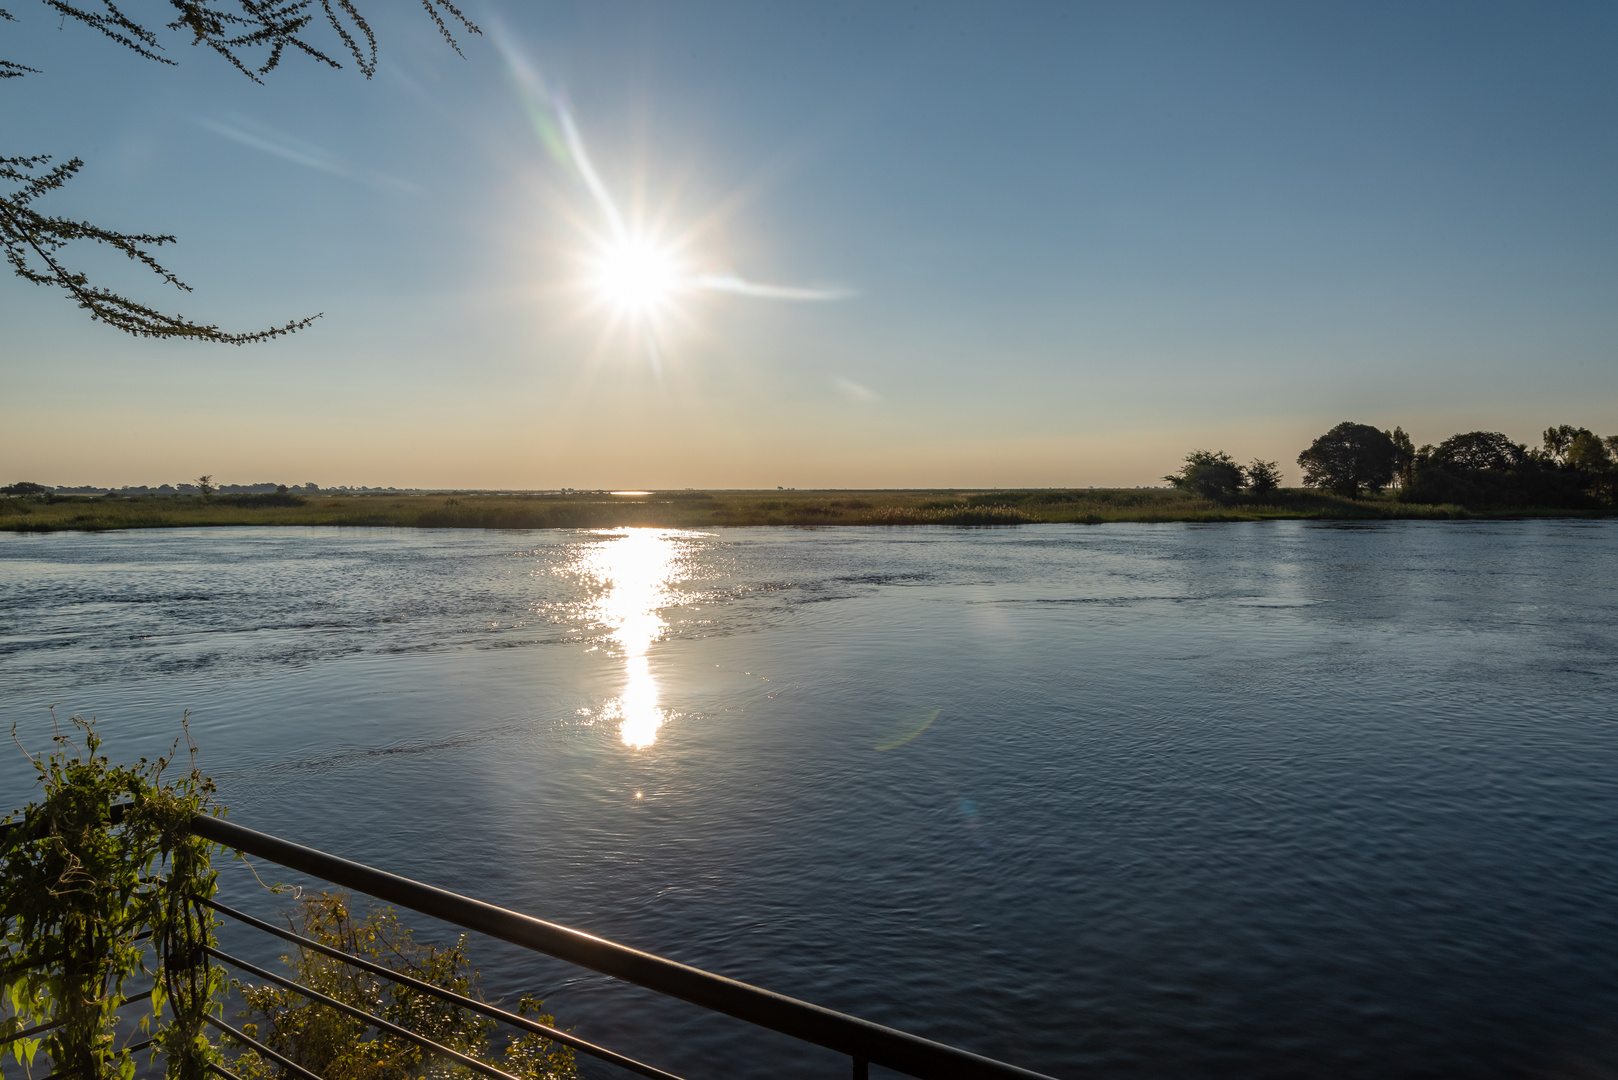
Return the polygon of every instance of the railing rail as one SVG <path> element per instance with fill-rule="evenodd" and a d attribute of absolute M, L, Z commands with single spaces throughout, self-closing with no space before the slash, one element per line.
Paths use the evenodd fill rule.
<path fill-rule="evenodd" d="M 423 914 L 844 1054 L 853 1060 L 855 1078 L 865 1076 L 868 1062 L 927 1080 L 952 1080 L 985 1077 L 1013 1080 L 1051 1080 L 1039 1073 L 845 1014 L 416 881 L 212 817 L 198 816 L 190 822 L 193 833 L 241 852 Z M 214 951 L 222 961 L 280 982 L 279 978 Z M 626 1059 L 619 1063 L 645 1075 L 670 1075 Z M 577 1047 L 582 1040 L 558 1039 Z M 586 1053 L 601 1049 L 587 1043 Z"/>

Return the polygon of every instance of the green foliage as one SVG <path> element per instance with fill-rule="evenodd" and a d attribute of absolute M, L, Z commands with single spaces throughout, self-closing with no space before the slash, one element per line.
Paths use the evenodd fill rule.
<path fill-rule="evenodd" d="M 1337 425 L 1315 440 L 1298 458 L 1305 486 L 1326 489 L 1350 498 L 1358 497 L 1362 490 L 1379 491 L 1393 480 L 1400 451 L 1391 435 L 1368 425 L 1345 421 Z"/>
<path fill-rule="evenodd" d="M 1618 478 L 1613 475 L 1609 444 L 1585 428 L 1564 424 L 1545 429 L 1541 447 L 1531 450 L 1498 432 L 1476 431 L 1456 434 L 1435 447 L 1422 447 L 1413 466 L 1414 478 L 1399 492 L 1402 500 L 1425 503 L 1454 503 L 1473 508 L 1494 507 L 1552 507 L 1595 510 L 1618 503 Z"/>
<path fill-rule="evenodd" d="M 295 507 L 304 505 L 307 500 L 302 497 L 283 491 L 273 493 L 239 494 L 218 496 L 215 501 L 222 504 L 241 507 Z"/>
<path fill-rule="evenodd" d="M 1257 496 L 1268 496 L 1279 490 L 1282 477 L 1277 463 L 1273 461 L 1264 461 L 1255 457 L 1245 470 L 1248 493 Z"/>
<path fill-rule="evenodd" d="M 1414 482 L 1415 468 L 1418 452 L 1411 438 L 1399 425 L 1390 432 L 1386 432 L 1395 449 L 1395 456 L 1393 464 L 1394 475 L 1393 480 L 1402 488 L 1407 488 Z"/>
<path fill-rule="evenodd" d="M 1485 471 L 1508 472 L 1522 466 L 1528 459 L 1526 447 L 1513 442 L 1501 432 L 1474 431 L 1454 435 L 1440 443 L 1432 455 L 1432 461 L 1442 467 L 1465 471 Z"/>
<path fill-rule="evenodd" d="M 1565 424 L 1549 427 L 1542 434 L 1543 455 L 1556 464 L 1563 465 L 1567 464 L 1567 453 L 1578 434 L 1587 433 L 1587 429 L 1578 428 Z"/>
<path fill-rule="evenodd" d="M 21 481 L 0 488 L 0 495 L 23 496 L 47 496 L 51 493 L 51 489 L 42 484 L 26 481 Z"/>
<path fill-rule="evenodd" d="M 1613 464 L 1612 455 L 1604 441 L 1587 430 L 1580 430 L 1574 437 L 1567 450 L 1566 463 L 1571 468 L 1586 472 L 1600 472 L 1610 469 Z"/>
<path fill-rule="evenodd" d="M 294 991 L 273 985 L 236 984 L 246 1006 L 244 1032 L 327 1080 L 408 1080 L 415 1077 L 471 1077 L 471 1071 Z M 573 1050 L 530 1032 L 509 1039 L 497 1061 L 490 1048 L 495 1021 L 407 986 L 393 983 L 301 946 L 282 958 L 294 981 L 349 1005 L 410 1029 L 452 1049 L 491 1063 L 526 1080 L 571 1080 L 577 1074 Z M 452 945 L 419 943 L 389 907 L 357 913 L 347 893 L 306 893 L 288 923 L 303 936 L 463 996 L 482 1001 L 478 973 L 470 964 L 464 935 Z M 230 1068 L 245 1080 L 274 1080 L 281 1068 L 249 1048 Z M 543 1003 L 524 997 L 517 1012 L 552 1027 L 555 1019 L 538 1013 Z"/>
<path fill-rule="evenodd" d="M 1198 449 L 1187 455 L 1180 472 L 1163 478 L 1177 488 L 1220 502 L 1229 501 L 1238 495 L 1246 483 L 1246 476 L 1243 469 L 1227 452 Z"/>
<path fill-rule="evenodd" d="M 149 1012 L 139 1022 L 167 1053 L 170 1080 L 200 1080 L 216 1055 L 202 1032 L 203 1013 L 223 987 L 223 974 L 203 963 L 200 946 L 211 941 L 212 920 L 194 901 L 214 893 L 213 846 L 188 832 L 193 815 L 223 810 L 209 805 L 215 786 L 197 771 L 193 743 L 187 772 L 170 781 L 163 778 L 175 755 L 118 767 L 102 754 L 93 720 L 72 717 L 73 732 L 53 735 L 54 749 L 42 760 L 34 758 L 42 799 L 8 816 L 0 840 L 0 925 L 0 967 L 10 1014 L 0 1026 L 0 1039 L 50 1021 L 62 1022 L 42 1037 L 0 1043 L 0 1062 L 6 1054 L 27 1067 L 42 1050 L 58 1072 L 70 1070 L 91 1080 L 131 1080 L 136 1066 L 127 1045 L 114 1037 L 128 981 L 154 980 Z M 126 806 L 116 823 L 113 807 Z M 151 942 L 136 940 L 148 928 Z M 161 1022 L 166 1004 L 173 1018 Z"/>

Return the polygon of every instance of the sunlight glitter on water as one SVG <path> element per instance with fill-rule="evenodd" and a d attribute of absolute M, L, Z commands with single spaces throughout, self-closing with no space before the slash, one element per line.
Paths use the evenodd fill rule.
<path fill-rule="evenodd" d="M 598 534 L 604 540 L 583 551 L 576 569 L 605 588 L 591 604 L 590 618 L 607 629 L 624 656 L 626 684 L 621 695 L 607 704 L 603 714 L 618 721 L 621 738 L 626 745 L 638 749 L 652 745 L 669 714 L 660 706 L 658 688 L 647 653 L 668 627 L 660 610 L 682 599 L 672 586 L 680 552 L 679 538 L 684 534 L 668 530 L 631 528 Z"/>

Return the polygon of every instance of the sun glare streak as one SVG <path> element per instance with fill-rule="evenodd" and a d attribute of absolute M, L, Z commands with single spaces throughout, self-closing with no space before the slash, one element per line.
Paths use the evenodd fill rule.
<path fill-rule="evenodd" d="M 628 233 L 624 220 L 609 190 L 596 171 L 565 99 L 557 100 L 555 106 L 564 138 L 580 176 L 605 218 L 615 238 L 621 241 L 625 239 Z"/>
<path fill-rule="evenodd" d="M 591 235 L 583 284 L 591 296 L 610 311 L 613 324 L 629 324 L 644 340 L 656 367 L 659 362 L 658 325 L 675 314 L 684 297 L 705 293 L 784 302 L 825 302 L 849 298 L 855 294 L 846 288 L 813 288 L 751 281 L 735 273 L 696 269 L 684 253 L 695 246 L 690 235 L 659 229 L 625 214 L 595 165 L 564 90 L 548 80 L 497 19 L 490 28 L 535 133 L 554 160 L 571 171 L 586 191 L 600 224 L 587 230 Z"/>
<path fill-rule="evenodd" d="M 673 587 L 682 534 L 667 530 L 631 528 L 600 535 L 602 540 L 581 554 L 576 570 L 604 588 L 589 611 L 593 622 L 606 628 L 624 658 L 625 684 L 622 693 L 605 706 L 604 715 L 618 721 L 622 743 L 638 750 L 652 745 L 669 714 L 660 706 L 658 685 L 651 669 L 649 651 L 668 629 L 660 610 L 683 599 Z"/>
<path fill-rule="evenodd" d="M 807 302 L 821 302 L 845 299 L 854 295 L 850 290 L 838 288 L 809 288 L 752 282 L 733 275 L 706 274 L 691 278 L 691 286 L 697 289 L 761 299 Z"/>

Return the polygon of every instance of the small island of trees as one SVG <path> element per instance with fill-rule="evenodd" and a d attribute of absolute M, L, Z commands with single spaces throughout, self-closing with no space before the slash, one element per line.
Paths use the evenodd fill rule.
<path fill-rule="evenodd" d="M 1416 447 L 1404 429 L 1380 430 L 1368 424 L 1344 421 L 1322 434 L 1297 456 L 1304 486 L 1357 500 L 1391 491 L 1394 500 L 1404 504 L 1453 505 L 1473 510 L 1503 509 L 1592 510 L 1615 507 L 1618 497 L 1618 436 L 1600 437 L 1587 428 L 1564 424 L 1545 429 L 1540 447 L 1531 448 L 1495 431 L 1474 431 L 1455 434 L 1438 444 Z M 1256 459 L 1244 468 L 1225 452 L 1199 449 L 1187 455 L 1179 472 L 1164 478 L 1175 487 L 1219 502 L 1260 501 L 1280 491 L 1277 464 Z"/>

